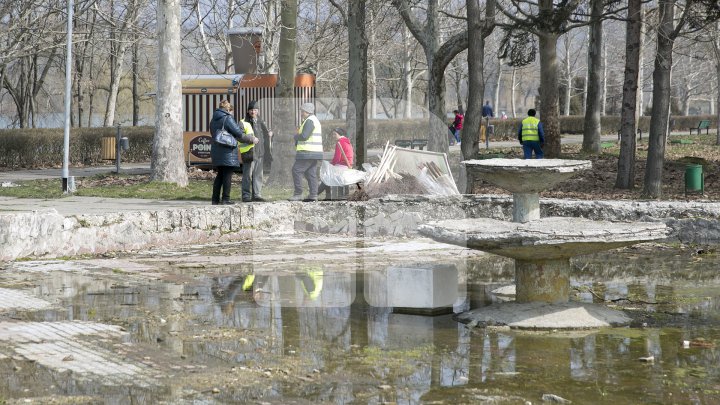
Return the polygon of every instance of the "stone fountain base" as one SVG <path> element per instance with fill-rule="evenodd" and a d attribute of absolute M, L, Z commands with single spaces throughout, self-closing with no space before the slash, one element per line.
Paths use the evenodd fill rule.
<path fill-rule="evenodd" d="M 459 321 L 482 325 L 502 325 L 522 329 L 587 329 L 626 325 L 631 321 L 624 313 L 601 305 L 569 302 L 570 290 L 571 257 L 664 238 L 668 230 L 664 223 L 620 223 L 604 221 L 593 221 L 581 218 L 543 218 L 525 223 L 513 223 L 486 218 L 437 221 L 420 227 L 420 232 L 434 239 L 515 259 L 515 273 L 516 301 L 498 304 L 473 310 L 458 316 Z"/>
<path fill-rule="evenodd" d="M 556 329 L 589 329 L 627 325 L 632 320 L 621 311 L 615 310 L 602 305 L 587 303 L 577 303 L 573 302 L 559 303 L 530 302 L 526 303 L 506 302 L 476 309 L 457 315 L 458 321 L 479 326 L 507 326 L 514 329 L 549 330 Z"/>

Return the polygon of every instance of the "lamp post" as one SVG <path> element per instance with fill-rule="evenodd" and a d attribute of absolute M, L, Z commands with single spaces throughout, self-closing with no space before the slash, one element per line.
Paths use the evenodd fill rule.
<path fill-rule="evenodd" d="M 69 178 L 69 149 L 70 127 L 71 101 L 71 91 L 72 79 L 71 75 L 72 63 L 72 31 L 73 9 L 74 7 L 73 0 L 68 0 L 67 7 L 67 34 L 66 57 L 66 69 L 65 92 L 65 113 L 64 136 L 64 149 L 62 173 L 62 187 L 63 193 L 71 192 L 68 182 Z"/>

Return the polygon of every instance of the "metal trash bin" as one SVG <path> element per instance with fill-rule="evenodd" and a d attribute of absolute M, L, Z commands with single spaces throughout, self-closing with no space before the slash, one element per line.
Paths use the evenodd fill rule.
<path fill-rule="evenodd" d="M 103 136 L 101 139 L 101 160 L 116 160 L 116 138 L 114 134 L 109 136 Z"/>
<path fill-rule="evenodd" d="M 702 195 L 704 195 L 704 185 L 703 166 L 698 164 L 690 164 L 686 166 L 684 179 L 685 181 L 685 194 L 698 192 Z"/>

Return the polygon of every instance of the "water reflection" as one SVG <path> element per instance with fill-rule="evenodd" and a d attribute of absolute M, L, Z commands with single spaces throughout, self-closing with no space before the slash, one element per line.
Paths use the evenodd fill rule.
<path fill-rule="evenodd" d="M 313 402 L 346 403 L 478 402 L 478 393 L 537 402 L 543 393 L 552 393 L 579 403 L 713 403 L 720 399 L 720 353 L 714 346 L 720 339 L 720 277 L 716 273 L 718 259 L 707 258 L 702 265 L 685 259 L 631 251 L 580 258 L 573 284 L 580 300 L 617 300 L 649 327 L 622 328 L 572 334 L 514 332 L 510 330 L 471 328 L 453 321 L 452 315 L 429 316 L 397 310 L 413 300 L 421 307 L 452 307 L 456 312 L 472 305 L 488 305 L 498 299 L 490 292 L 513 279 L 502 259 L 482 256 L 427 267 L 401 260 L 381 265 L 360 261 L 356 268 L 338 270 L 329 262 L 297 266 L 245 265 L 237 270 L 227 267 L 196 270 L 189 277 L 186 269 L 166 268 L 167 278 L 136 280 L 122 273 L 48 271 L 32 292 L 59 307 L 24 313 L 13 322 L 81 320 L 123 325 L 128 335 L 115 339 L 88 338 L 90 342 L 138 364 L 152 364 L 154 387 L 125 382 L 109 384 L 91 373 L 82 376 L 59 371 L 22 359 L 14 341 L 0 338 L 0 399 L 55 395 L 107 395 L 109 403 L 203 402 L 220 403 L 260 400 L 281 403 L 296 399 Z M 0 281 L 23 278 L 20 270 L 10 268 Z M 700 338 L 708 344 L 683 349 L 683 342 Z M 420 292 L 417 282 L 438 287 Z M 406 287 L 417 295 L 400 296 Z"/>

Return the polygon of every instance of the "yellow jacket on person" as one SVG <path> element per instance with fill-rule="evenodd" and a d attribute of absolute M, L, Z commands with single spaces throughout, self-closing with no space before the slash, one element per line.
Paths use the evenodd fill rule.
<path fill-rule="evenodd" d="M 244 134 L 254 136 L 254 131 L 252 125 L 244 120 L 240 120 L 240 122 L 243 126 L 244 132 Z M 242 143 L 238 143 L 238 149 L 240 153 L 244 153 L 252 149 L 255 145 L 254 143 L 248 143 L 250 144 Z"/>

